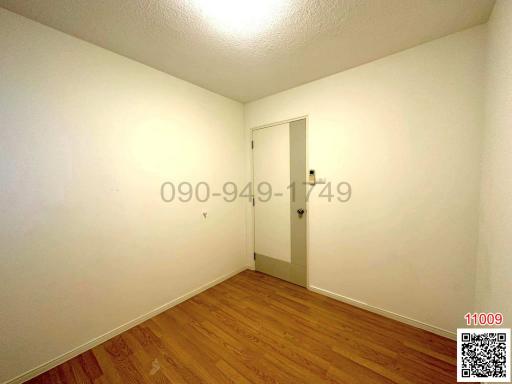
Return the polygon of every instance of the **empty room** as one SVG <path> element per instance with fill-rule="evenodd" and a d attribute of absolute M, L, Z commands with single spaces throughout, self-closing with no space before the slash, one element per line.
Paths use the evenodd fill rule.
<path fill-rule="evenodd" d="M 0 383 L 113 384 L 263 383 L 420 384 L 511 382 L 512 270 L 512 0 L 0 0 Z"/>

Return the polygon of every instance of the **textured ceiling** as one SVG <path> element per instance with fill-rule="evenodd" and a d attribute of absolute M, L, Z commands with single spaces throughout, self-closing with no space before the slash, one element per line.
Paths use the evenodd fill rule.
<path fill-rule="evenodd" d="M 270 0 L 280 4 L 266 29 L 249 33 L 242 33 L 234 27 L 230 30 L 227 24 L 220 28 L 201 12 L 194 0 L 0 0 L 0 6 L 40 22 L 218 93 L 243 102 L 251 101 L 385 56 L 439 37 L 486 22 L 495 0 Z"/>

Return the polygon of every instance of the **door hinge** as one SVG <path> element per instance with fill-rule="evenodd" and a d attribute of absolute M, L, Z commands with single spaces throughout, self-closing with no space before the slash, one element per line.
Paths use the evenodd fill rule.
<path fill-rule="evenodd" d="M 255 141 L 251 140 L 251 149 L 254 149 L 254 142 Z"/>
<path fill-rule="evenodd" d="M 253 259 L 256 260 L 256 254 L 254 251 L 253 255 Z"/>
<path fill-rule="evenodd" d="M 252 197 L 252 202 L 253 208 L 255 205 L 255 199 L 256 198 Z"/>

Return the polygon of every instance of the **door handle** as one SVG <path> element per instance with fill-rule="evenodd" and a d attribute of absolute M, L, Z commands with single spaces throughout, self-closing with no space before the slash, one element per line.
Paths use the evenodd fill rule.
<path fill-rule="evenodd" d="M 301 208 L 297 210 L 297 211 L 299 218 L 301 218 L 305 212 L 304 209 Z"/>

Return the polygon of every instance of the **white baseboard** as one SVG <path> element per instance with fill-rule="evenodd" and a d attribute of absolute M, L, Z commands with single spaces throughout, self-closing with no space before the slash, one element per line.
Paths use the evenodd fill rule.
<path fill-rule="evenodd" d="M 141 323 L 198 294 L 214 286 L 249 268 L 245 266 L 232 272 L 222 276 L 189 292 L 126 323 L 71 350 L 22 374 L 12 379 L 7 380 L 2 384 L 19 384 L 31 379 L 51 369 L 112 338 Z"/>
<path fill-rule="evenodd" d="M 366 303 L 314 286 L 309 286 L 308 289 L 312 291 L 337 300 L 369 311 L 407 324 L 433 333 L 456 341 L 457 334 L 439 327 L 422 322 L 387 310 L 372 306 Z"/>

